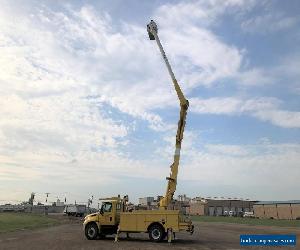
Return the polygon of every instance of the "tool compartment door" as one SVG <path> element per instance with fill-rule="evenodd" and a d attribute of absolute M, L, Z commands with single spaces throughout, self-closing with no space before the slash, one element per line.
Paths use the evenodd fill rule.
<path fill-rule="evenodd" d="M 127 231 L 136 232 L 137 230 L 137 219 L 138 219 L 136 214 L 132 213 L 121 213 L 120 216 L 120 231 Z"/>

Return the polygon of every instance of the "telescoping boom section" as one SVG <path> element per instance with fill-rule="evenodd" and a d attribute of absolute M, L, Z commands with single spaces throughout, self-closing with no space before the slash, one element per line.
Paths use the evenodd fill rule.
<path fill-rule="evenodd" d="M 177 131 L 174 158 L 174 160 L 170 167 L 171 169 L 170 176 L 166 178 L 168 182 L 167 183 L 167 187 L 165 195 L 160 201 L 159 205 L 161 209 L 166 209 L 172 200 L 176 190 L 178 170 L 180 158 L 181 145 L 183 138 L 183 136 L 186 120 L 187 111 L 189 106 L 189 102 L 185 97 L 175 77 L 162 45 L 158 36 L 158 29 L 156 24 L 152 19 L 151 22 L 147 25 L 147 29 L 150 40 L 154 40 L 156 41 L 162 56 L 164 60 L 171 78 L 180 103 L 180 114 Z"/>

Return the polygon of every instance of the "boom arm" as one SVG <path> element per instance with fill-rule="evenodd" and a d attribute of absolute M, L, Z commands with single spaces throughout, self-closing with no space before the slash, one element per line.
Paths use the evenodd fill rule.
<path fill-rule="evenodd" d="M 174 194 L 176 190 L 178 170 L 179 163 L 180 157 L 181 143 L 183 138 L 183 134 L 185 126 L 186 120 L 187 111 L 189 106 L 189 103 L 182 92 L 172 70 L 168 60 L 158 37 L 157 32 L 158 31 L 156 23 L 152 19 L 151 22 L 147 25 L 147 29 L 150 40 L 156 40 L 157 44 L 159 48 L 173 82 L 180 104 L 180 114 L 177 131 L 176 138 L 176 145 L 174 156 L 174 160 L 171 166 L 170 165 L 171 171 L 170 176 L 166 178 L 168 181 L 166 192 L 165 196 L 161 199 L 159 205 L 161 209 L 166 209 L 172 200 Z"/>

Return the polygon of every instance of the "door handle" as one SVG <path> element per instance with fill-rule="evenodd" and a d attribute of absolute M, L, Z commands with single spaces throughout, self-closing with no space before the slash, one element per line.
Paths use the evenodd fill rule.
<path fill-rule="evenodd" d="M 112 217 L 110 217 L 110 221 L 112 221 Z"/>

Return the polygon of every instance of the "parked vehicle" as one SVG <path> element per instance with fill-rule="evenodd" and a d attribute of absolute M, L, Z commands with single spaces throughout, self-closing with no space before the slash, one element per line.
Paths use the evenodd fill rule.
<path fill-rule="evenodd" d="M 255 212 L 244 212 L 243 217 L 245 218 L 246 217 L 251 218 L 255 218 L 254 213 Z"/>
<path fill-rule="evenodd" d="M 228 216 L 232 216 L 230 217 L 235 216 L 236 216 L 236 213 L 233 211 L 229 211 L 228 214 Z"/>
<path fill-rule="evenodd" d="M 82 205 L 74 204 L 76 205 L 71 204 L 73 205 L 66 205 L 65 210 L 64 208 L 64 213 L 68 215 L 69 216 L 83 217 L 86 212 L 86 205 Z"/>

